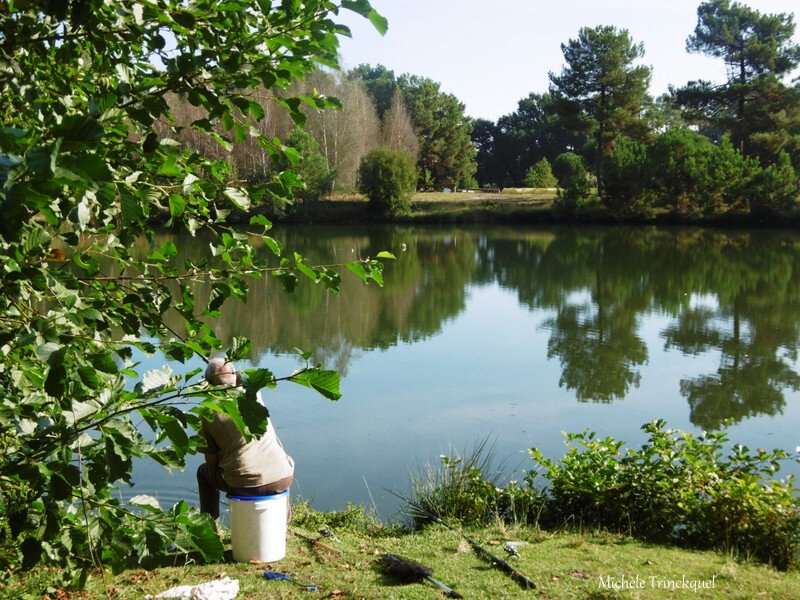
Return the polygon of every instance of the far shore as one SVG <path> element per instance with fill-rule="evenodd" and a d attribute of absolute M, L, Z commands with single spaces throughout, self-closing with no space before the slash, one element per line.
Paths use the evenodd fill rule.
<path fill-rule="evenodd" d="M 373 212 L 366 198 L 359 194 L 335 194 L 328 199 L 295 205 L 282 217 L 269 216 L 274 222 L 289 223 L 342 223 L 471 224 L 483 223 L 496 224 L 558 224 L 562 223 L 599 224 L 678 225 L 755 227 L 792 227 L 800 225 L 800 210 L 779 214 L 754 215 L 747 212 L 728 211 L 707 215 L 659 209 L 648 215 L 615 216 L 596 200 L 567 213 L 557 205 L 557 190 L 553 188 L 532 189 L 514 188 L 495 192 L 416 192 L 411 199 L 411 209 L 407 214 L 388 218 Z M 237 220 L 246 222 L 249 216 L 242 214 Z"/>

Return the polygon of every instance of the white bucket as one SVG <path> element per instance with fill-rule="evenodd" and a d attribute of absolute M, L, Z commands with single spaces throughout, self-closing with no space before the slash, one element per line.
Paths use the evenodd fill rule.
<path fill-rule="evenodd" d="M 246 497 L 228 495 L 229 503 L 233 560 L 237 562 L 248 562 L 252 561 L 271 562 L 282 559 L 286 552 L 286 545 L 288 490 L 275 495 Z"/>

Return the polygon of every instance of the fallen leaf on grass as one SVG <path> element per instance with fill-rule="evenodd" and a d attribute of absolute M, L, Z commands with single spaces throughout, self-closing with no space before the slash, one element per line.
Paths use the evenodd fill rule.
<path fill-rule="evenodd" d="M 470 546 L 466 541 L 462 539 L 456 549 L 456 552 L 461 554 L 465 553 L 469 553 L 471 551 L 471 547 Z"/>

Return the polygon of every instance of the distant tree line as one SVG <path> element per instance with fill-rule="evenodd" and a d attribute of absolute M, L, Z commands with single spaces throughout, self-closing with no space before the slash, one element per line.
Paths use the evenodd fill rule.
<path fill-rule="evenodd" d="M 785 209 L 797 201 L 797 173 L 800 168 L 800 82 L 785 84 L 784 80 L 800 63 L 800 45 L 791 42 L 795 29 L 792 14 L 762 14 L 742 4 L 725 0 L 710 0 L 698 6 L 698 23 L 687 41 L 687 50 L 723 59 L 729 73 L 725 82 L 692 81 L 656 99 L 647 94 L 652 68 L 635 63 L 644 56 L 644 46 L 631 40 L 628 30 L 607 26 L 580 29 L 577 37 L 561 45 L 566 64 L 560 74 L 550 73 L 549 92 L 521 99 L 516 111 L 493 122 L 480 118 L 473 122 L 472 139 L 477 151 L 477 179 L 482 183 L 509 187 L 540 183 L 544 167 L 560 163 L 560 205 L 571 209 L 588 200 L 593 187 L 600 201 L 617 214 L 636 214 L 661 206 L 674 210 L 707 213 L 733 209 L 762 213 Z"/>
<path fill-rule="evenodd" d="M 254 138 L 248 136 L 241 123 L 235 118 L 217 122 L 185 96 L 170 95 L 169 103 L 177 125 L 185 127 L 180 141 L 204 156 L 227 157 L 234 177 L 252 184 L 269 180 L 274 172 L 290 169 L 300 174 L 307 187 L 296 195 L 306 201 L 318 199 L 333 190 L 352 193 L 357 187 L 359 166 L 370 151 L 380 148 L 402 154 L 404 162 L 416 163 L 414 182 L 421 189 L 458 187 L 476 173 L 475 150 L 470 137 L 472 122 L 464 113 L 464 105 L 452 95 L 441 91 L 438 83 L 426 78 L 408 75 L 397 77 L 383 66 L 361 65 L 348 73 L 341 74 L 319 69 L 302 81 L 295 81 L 285 92 L 262 89 L 250 95 L 261 106 L 268 116 L 257 124 L 262 133 L 296 151 L 288 154 L 295 162 L 272 156 L 269 148 L 262 148 Z M 270 100 L 284 96 L 306 99 L 300 120 L 303 130 L 298 132 L 294 129 L 298 117 Z M 342 110 L 317 110 L 315 99 L 325 96 L 337 98 Z M 218 142 L 232 136 L 239 142 L 230 152 Z M 191 125 L 204 122 L 206 131 L 199 132 Z M 163 122 L 164 129 L 175 124 Z"/>
<path fill-rule="evenodd" d="M 375 168 L 390 174 L 395 183 L 404 182 L 376 204 L 402 211 L 410 191 L 484 186 L 558 188 L 558 205 L 567 211 L 597 200 L 617 215 L 632 216 L 656 209 L 705 214 L 734 210 L 765 214 L 795 205 L 800 164 L 800 81 L 783 82 L 800 63 L 800 45 L 791 42 L 796 27 L 791 14 L 764 14 L 730 0 L 709 0 L 699 5 L 697 26 L 687 41 L 687 51 L 707 54 L 725 61 L 728 77 L 722 84 L 694 80 L 655 99 L 648 94 L 652 68 L 639 63 L 645 48 L 631 38 L 628 31 L 611 26 L 585 27 L 561 46 L 565 61 L 561 73 L 550 73 L 550 90 L 520 99 L 517 110 L 494 121 L 466 117 L 464 104 L 433 80 L 409 74 L 397 75 L 386 67 L 363 64 L 342 75 L 321 69 L 284 89 L 276 88 L 251 91 L 251 98 L 260 104 L 268 116 L 252 126 L 290 149 L 278 159 L 245 131 L 243 118 L 212 119 L 191 97 L 171 96 L 169 102 L 177 124 L 185 127 L 181 141 L 205 156 L 227 157 L 233 178 L 253 185 L 270 180 L 276 172 L 293 171 L 301 176 L 306 188 L 295 193 L 297 199 L 310 203 L 333 191 L 375 193 Z M 342 110 L 320 110 L 322 97 L 337 97 Z M 280 108 L 288 102 L 305 102 L 300 111 Z M 238 142 L 229 155 L 221 141 L 233 138 Z M 415 164 L 414 178 L 408 176 L 408 163 Z M 286 207 L 278 204 L 271 212 L 280 214 Z M 297 121 L 305 128 L 294 132 Z M 381 150 L 380 160 L 370 152 Z"/>

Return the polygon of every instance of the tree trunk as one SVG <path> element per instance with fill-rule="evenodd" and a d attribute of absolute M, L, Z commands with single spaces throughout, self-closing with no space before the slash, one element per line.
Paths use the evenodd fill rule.
<path fill-rule="evenodd" d="M 604 160 L 604 147 L 606 108 L 606 93 L 605 84 L 601 84 L 600 93 L 600 99 L 598 119 L 598 129 L 595 153 L 595 174 L 597 181 L 597 192 L 601 200 L 604 200 L 603 170 Z"/>
<path fill-rule="evenodd" d="M 739 148 L 741 153 L 745 155 L 745 140 L 746 136 L 745 115 L 745 94 L 746 74 L 744 56 L 740 60 L 740 74 L 739 78 L 740 86 L 737 110 L 737 119 L 739 123 L 740 133 Z"/>

